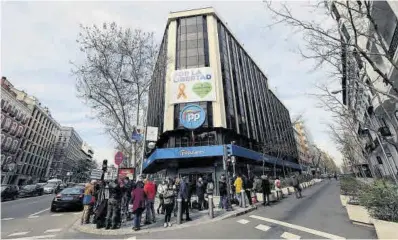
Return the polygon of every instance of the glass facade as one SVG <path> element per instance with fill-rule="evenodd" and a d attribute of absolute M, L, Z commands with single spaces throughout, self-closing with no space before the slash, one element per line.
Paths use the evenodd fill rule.
<path fill-rule="evenodd" d="M 159 127 L 159 133 L 163 132 L 164 118 L 165 94 L 166 71 L 167 67 L 168 59 L 167 57 L 168 29 L 166 29 L 160 48 L 159 52 L 159 56 L 154 70 L 151 84 L 149 90 L 148 107 L 148 111 L 147 122 L 148 126 L 155 126 Z"/>
<path fill-rule="evenodd" d="M 273 145 L 282 143 L 289 148 L 289 153 L 282 157 L 297 162 L 298 154 L 289 112 L 274 94 L 268 88 L 266 77 L 229 31 L 221 22 L 217 21 L 219 48 L 226 121 L 226 128 L 214 128 L 212 102 L 201 102 L 178 104 L 174 104 L 174 117 L 168 121 L 173 121 L 173 131 L 163 132 L 164 110 L 165 68 L 157 66 L 150 91 L 148 120 L 148 124 L 160 127 L 161 138 L 158 142 L 158 147 L 163 148 L 215 145 L 225 144 L 234 141 L 240 146 L 260 152 L 264 145 Z M 205 67 L 210 67 L 209 60 L 207 21 L 206 16 L 194 16 L 190 17 L 177 19 L 175 70 Z M 185 130 L 179 120 L 180 111 L 188 104 L 196 104 L 201 106 L 207 114 L 205 124 L 194 132 Z M 167 29 L 160 52 L 166 55 Z M 270 156 L 278 154 L 270 152 Z"/>
<path fill-rule="evenodd" d="M 220 21 L 218 21 L 218 34 L 221 64 L 221 68 L 224 90 L 224 97 L 226 116 L 227 128 L 248 139 L 248 147 L 257 151 L 261 151 L 261 146 L 267 145 L 284 144 L 289 150 L 285 151 L 290 153 L 286 157 L 292 159 L 297 159 L 298 155 L 289 113 L 285 107 L 273 93 L 267 88 L 267 79 L 258 67 Z"/>

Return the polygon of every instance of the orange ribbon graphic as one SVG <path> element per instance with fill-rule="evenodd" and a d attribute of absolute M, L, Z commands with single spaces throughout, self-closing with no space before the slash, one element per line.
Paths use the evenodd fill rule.
<path fill-rule="evenodd" d="M 184 99 L 188 98 L 187 97 L 185 93 L 185 91 L 184 93 L 186 87 L 185 84 L 181 83 L 180 82 L 178 89 L 179 87 L 179 92 L 177 96 L 177 99 L 180 99 L 182 97 Z"/>

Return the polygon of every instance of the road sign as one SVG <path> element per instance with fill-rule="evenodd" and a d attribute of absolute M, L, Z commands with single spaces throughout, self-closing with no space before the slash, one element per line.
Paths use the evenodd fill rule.
<path fill-rule="evenodd" d="M 134 127 L 132 134 L 132 140 L 139 142 L 142 141 L 143 135 L 143 128 L 141 127 Z"/>
<path fill-rule="evenodd" d="M 100 180 L 102 176 L 103 171 L 100 169 L 94 169 L 91 171 L 90 178 L 90 179 L 95 180 Z"/>
<path fill-rule="evenodd" d="M 119 151 L 119 152 L 116 153 L 115 158 L 114 160 L 115 164 L 119 166 L 123 161 L 123 153 Z"/>

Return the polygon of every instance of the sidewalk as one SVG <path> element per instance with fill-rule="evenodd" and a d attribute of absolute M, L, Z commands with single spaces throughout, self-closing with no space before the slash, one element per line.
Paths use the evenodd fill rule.
<path fill-rule="evenodd" d="M 214 222 L 233 217 L 238 216 L 257 209 L 257 203 L 254 207 L 249 206 L 245 208 L 241 208 L 236 206 L 233 207 L 234 211 L 226 211 L 218 208 L 214 208 L 214 217 L 212 220 L 209 216 L 208 210 L 199 211 L 197 210 L 191 210 L 190 215 L 192 221 L 188 222 L 183 221 L 181 225 L 177 225 L 176 221 L 176 217 L 172 214 L 171 221 L 172 227 L 163 228 L 164 219 L 164 215 L 160 214 L 156 214 L 156 222 L 148 225 L 142 225 L 141 230 L 136 232 L 132 230 L 132 221 L 129 221 L 123 224 L 120 229 L 110 230 L 106 230 L 103 228 L 97 230 L 95 224 L 90 224 L 80 225 L 80 219 L 74 224 L 73 228 L 78 231 L 91 234 L 102 235 L 117 235 L 140 234 L 151 233 L 156 232 L 167 231 L 195 226 L 211 222 Z M 145 218 L 145 214 L 143 214 L 143 218 Z M 185 218 L 185 214 L 183 217 Z"/>

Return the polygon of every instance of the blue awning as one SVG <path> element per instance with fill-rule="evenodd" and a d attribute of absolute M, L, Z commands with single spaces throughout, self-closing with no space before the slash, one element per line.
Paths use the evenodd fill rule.
<path fill-rule="evenodd" d="M 143 165 L 143 169 L 146 169 L 150 165 L 156 162 L 156 160 L 179 159 L 199 158 L 206 157 L 223 156 L 224 152 L 224 145 L 216 145 L 212 146 L 185 147 L 179 148 L 161 148 L 157 149 L 144 161 Z M 280 159 L 248 149 L 238 146 L 232 145 L 231 151 L 233 156 L 241 157 L 257 161 L 263 162 L 263 158 L 266 163 L 272 164 L 276 164 L 278 166 L 283 166 L 293 168 L 299 170 L 305 170 L 305 166 L 300 167 L 300 165 L 289 161 L 284 161 Z M 226 146 L 231 147 L 231 144 Z"/>

